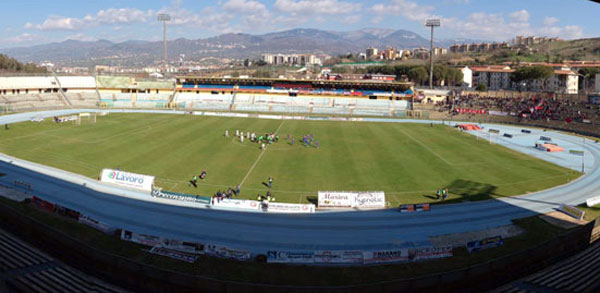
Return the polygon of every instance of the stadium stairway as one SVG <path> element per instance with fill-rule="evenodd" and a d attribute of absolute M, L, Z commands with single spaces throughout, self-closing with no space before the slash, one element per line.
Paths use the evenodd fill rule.
<path fill-rule="evenodd" d="M 5 231 L 0 228 L 0 283 L 0 291 L 13 292 L 109 292 L 125 292 L 124 290 L 117 288 L 85 275 L 60 263 Z"/>
<path fill-rule="evenodd" d="M 531 292 L 600 292 L 600 240 L 585 250 L 570 258 L 539 272 L 493 291 L 491 292 L 502 293 Z"/>
<path fill-rule="evenodd" d="M 53 76 L 59 88 L 59 94 L 61 98 L 67 107 L 72 108 L 73 108 L 72 104 L 66 95 L 61 84 L 59 79 L 54 71 L 52 71 Z"/>

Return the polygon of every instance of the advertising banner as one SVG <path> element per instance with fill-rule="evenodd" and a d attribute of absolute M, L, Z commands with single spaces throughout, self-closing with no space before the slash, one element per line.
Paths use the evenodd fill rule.
<path fill-rule="evenodd" d="M 469 253 L 470 253 L 485 249 L 499 247 L 503 245 L 503 240 L 502 236 L 498 235 L 500 236 L 491 237 L 480 240 L 472 241 L 468 242 L 466 247 L 468 252 Z"/>
<path fill-rule="evenodd" d="M 385 196 L 384 192 L 360 192 L 356 194 L 354 207 L 375 208 L 384 208 L 386 204 L 385 200 Z"/>
<path fill-rule="evenodd" d="M 127 187 L 139 189 L 151 192 L 155 177 L 154 176 L 150 176 L 132 173 L 120 171 L 119 170 L 103 169 L 101 175 L 101 181 L 116 184 Z"/>
<path fill-rule="evenodd" d="M 384 208 L 386 204 L 384 192 L 380 191 L 374 192 L 349 192 L 327 191 L 318 191 L 318 207 L 344 207 L 349 208 L 353 207 L 364 208 Z"/>
<path fill-rule="evenodd" d="M 258 211 L 261 210 L 261 203 L 258 201 L 251 200 L 247 200 L 229 199 L 225 198 L 220 200 L 214 199 L 213 201 L 213 205 L 219 207 L 238 209 Z"/>
<path fill-rule="evenodd" d="M 347 207 L 349 208 L 353 206 L 356 193 L 352 192 L 338 192 L 318 191 L 318 207 Z"/>
<path fill-rule="evenodd" d="M 194 263 L 198 258 L 197 256 L 193 255 L 188 255 L 188 254 L 177 251 L 172 250 L 157 246 L 153 246 L 149 251 L 150 253 L 168 257 L 182 261 L 184 261 L 190 263 Z"/>
<path fill-rule="evenodd" d="M 459 113 L 460 114 L 487 114 L 487 110 L 483 109 L 478 109 L 460 108 L 455 108 L 455 112 Z"/>
<path fill-rule="evenodd" d="M 56 206 L 50 202 L 47 201 L 39 198 L 37 196 L 33 196 L 32 201 L 33 204 L 38 207 L 42 209 L 44 209 L 50 212 L 55 212 Z"/>
<path fill-rule="evenodd" d="M 315 211 L 315 205 L 313 204 L 294 204 L 282 203 L 270 202 L 268 205 L 267 212 L 278 213 L 314 213 Z"/>
<path fill-rule="evenodd" d="M 409 257 L 408 249 L 397 249 L 393 250 L 387 250 L 371 251 L 367 251 L 363 252 L 364 264 L 374 264 L 389 263 L 406 262 L 410 260 Z"/>
<path fill-rule="evenodd" d="M 161 190 L 157 189 L 153 189 L 151 193 L 153 197 L 165 198 L 170 199 L 182 201 L 195 202 L 205 204 L 210 204 L 212 200 L 208 197 L 199 196 L 195 195 L 184 194 L 166 191 Z"/>
<path fill-rule="evenodd" d="M 207 254 L 219 257 L 246 261 L 251 259 L 251 254 L 249 251 L 238 249 L 230 248 L 225 246 L 208 244 L 204 248 L 204 252 Z"/>
<path fill-rule="evenodd" d="M 111 229 L 108 225 L 104 223 L 84 215 L 81 215 L 78 220 L 81 223 L 91 227 L 105 233 L 110 233 Z"/>
<path fill-rule="evenodd" d="M 181 241 L 172 239 L 162 238 L 161 241 L 161 247 L 173 250 L 181 251 L 183 252 L 197 254 L 204 254 L 204 245 L 199 243 Z"/>
<path fill-rule="evenodd" d="M 268 251 L 267 256 L 267 263 L 286 263 L 307 264 L 314 263 L 314 252 L 296 252 L 274 251 Z"/>
<path fill-rule="evenodd" d="M 352 264 L 350 263 L 359 264 L 363 263 L 363 251 L 347 251 L 325 250 L 314 251 L 314 262 L 320 264 Z"/>
<path fill-rule="evenodd" d="M 149 246 L 160 246 L 162 242 L 160 237 L 156 236 L 140 234 L 125 230 L 122 230 L 121 235 L 121 239 L 127 241 L 129 241 Z"/>
<path fill-rule="evenodd" d="M 453 251 L 452 246 L 437 247 L 427 246 L 425 247 L 421 247 L 410 249 L 409 254 L 412 254 L 412 259 L 415 261 L 434 259 L 449 257 L 453 256 Z"/>

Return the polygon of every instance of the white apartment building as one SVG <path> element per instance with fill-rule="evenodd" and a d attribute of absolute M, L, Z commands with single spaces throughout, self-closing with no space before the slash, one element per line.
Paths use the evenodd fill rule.
<path fill-rule="evenodd" d="M 501 90 L 513 90 L 536 91 L 548 91 L 565 94 L 578 94 L 579 78 L 575 72 L 566 67 L 554 69 L 554 75 L 544 82 L 539 80 L 533 81 L 519 85 L 512 82 L 510 78 L 511 73 L 515 71 L 508 66 L 495 65 L 489 66 L 480 66 L 466 67 L 460 70 L 463 72 L 463 82 L 468 85 L 471 81 L 471 87 L 476 87 L 480 84 L 484 84 L 488 90 L 496 91 Z"/>
<path fill-rule="evenodd" d="M 262 60 L 268 64 L 281 65 L 321 65 L 321 60 L 312 54 L 262 54 Z"/>

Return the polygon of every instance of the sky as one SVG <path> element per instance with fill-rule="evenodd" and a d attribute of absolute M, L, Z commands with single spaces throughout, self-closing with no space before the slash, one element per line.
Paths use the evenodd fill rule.
<path fill-rule="evenodd" d="M 371 1 L 335 0 L 173 0 L 166 1 L 154 0 L 81 0 L 77 1 L 71 0 L 22 0 L 18 1 L 2 0 L 3 17 L 0 21 L 0 48 L 15 47 L 63 41 L 69 39 L 91 41 L 102 39 L 118 42 L 129 40 L 162 40 L 162 25 L 156 20 L 159 13 L 169 13 L 172 18 L 167 27 L 168 39 L 184 38 L 193 39 L 209 37 L 225 33 L 243 33 L 258 34 L 296 28 L 313 28 L 326 30 L 345 31 L 368 28 L 404 29 L 412 31 L 427 37 L 430 32 L 423 26 L 425 19 L 440 18 L 443 25 L 436 31 L 436 37 L 446 39 L 463 38 L 496 41 L 507 41 L 518 35 L 534 35 L 571 39 L 600 36 L 600 22 L 596 20 L 600 10 L 600 4 L 585 0 L 375 0 Z"/>

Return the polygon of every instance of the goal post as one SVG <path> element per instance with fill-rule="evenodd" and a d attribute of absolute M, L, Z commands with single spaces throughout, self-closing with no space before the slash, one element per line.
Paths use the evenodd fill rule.
<path fill-rule="evenodd" d="M 96 123 L 96 113 L 79 113 L 77 116 L 76 123 L 77 125 L 81 125 L 83 121 L 83 123 Z"/>

